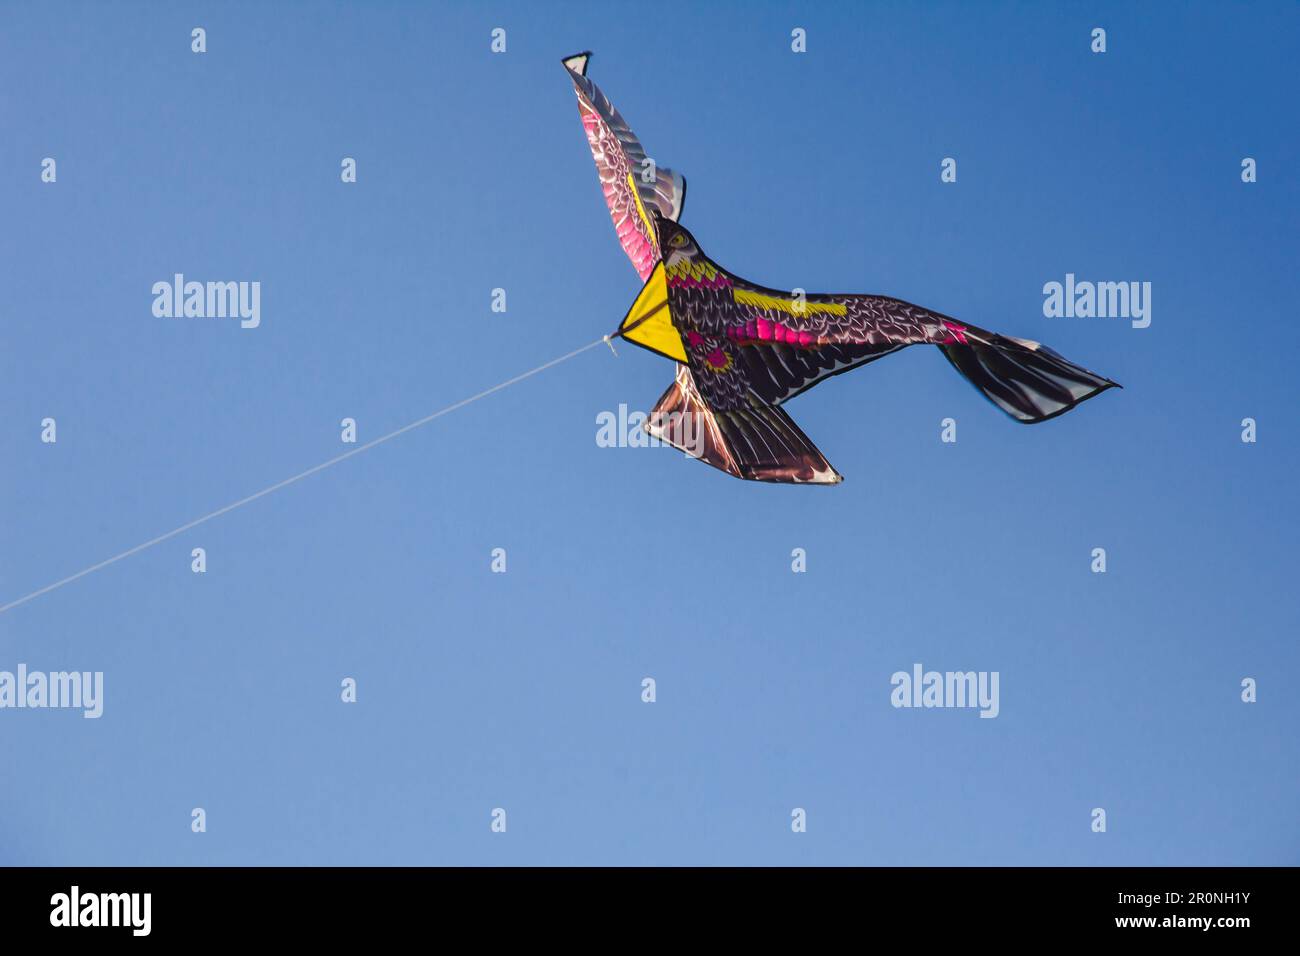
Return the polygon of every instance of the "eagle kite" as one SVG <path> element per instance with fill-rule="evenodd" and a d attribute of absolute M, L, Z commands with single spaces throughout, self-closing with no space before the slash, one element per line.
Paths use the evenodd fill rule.
<path fill-rule="evenodd" d="M 615 335 L 678 362 L 675 380 L 650 414 L 645 428 L 648 433 L 734 476 L 768 482 L 835 484 L 844 480 L 783 409 L 783 403 L 824 380 L 917 343 L 938 346 L 950 363 L 992 402 L 1020 423 L 1036 423 L 1058 416 L 1117 383 L 1070 362 L 1037 342 L 1000 335 L 898 299 L 878 295 L 796 294 L 760 286 L 732 274 L 708 258 L 680 220 L 687 184 L 680 174 L 654 164 L 617 110 L 586 74 L 590 52 L 563 60 L 577 93 L 580 114 L 616 233 L 645 285 Z"/>

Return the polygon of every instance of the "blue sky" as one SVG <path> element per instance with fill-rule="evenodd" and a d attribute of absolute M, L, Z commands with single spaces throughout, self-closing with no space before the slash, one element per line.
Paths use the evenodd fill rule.
<path fill-rule="evenodd" d="M 1126 385 L 1042 426 L 1019 427 L 978 396 L 932 348 L 911 349 L 796 398 L 787 409 L 847 480 L 833 489 L 739 483 L 667 449 L 598 448 L 597 414 L 652 405 L 671 379 L 670 363 L 635 349 L 599 349 L 0 616 L 0 669 L 104 671 L 104 714 L 0 709 L 0 864 L 1292 864 L 1300 862 L 1296 619 L 1296 125 L 1298 10 L 1287 4 L 657 4 L 652 19 L 613 4 L 10 4 L 0 12 L 0 254 L 7 265 L 0 318 L 1 604 L 340 453 L 339 419 L 355 417 L 363 442 L 597 338 L 620 320 L 640 286 L 611 232 L 560 57 L 592 48 L 591 71 L 657 159 L 689 177 L 685 222 L 716 262 L 769 287 L 888 293 L 1009 335 L 1037 339 Z M 1000 672 L 1000 715 L 890 707 L 890 675 L 920 662 L 928 669 Z M 261 281 L 261 325 L 153 316 L 151 286 L 179 272 L 192 279 Z M 1152 323 L 1043 317 L 1042 286 L 1065 278 L 1152 282 Z M 357 158 L 358 183 L 340 183 L 342 157 Z M 1240 702 L 1241 678 L 1258 680 L 1258 703 Z M 357 679 L 358 703 L 339 702 L 342 678 Z M 206 27 L 208 53 L 190 52 L 192 27 Z M 206 548 L 208 572 L 190 573 L 191 548 Z M 939 182 L 942 158 L 958 160 L 957 183 Z M 1108 573 L 1089 572 L 1094 547 L 1107 548 Z M 488 51 L 493 27 L 507 29 L 507 53 Z M 944 417 L 958 420 L 957 444 L 939 442 Z M 790 52 L 792 28 L 807 29 L 807 54 Z M 57 419 L 57 444 L 39 441 L 44 417 Z M 57 159 L 57 183 L 40 182 L 42 158 Z M 1107 833 L 1090 832 L 1092 808 L 1107 809 Z M 489 572 L 495 547 L 507 549 L 508 573 Z M 1095 26 L 1107 29 L 1107 53 L 1088 50 Z M 808 811 L 807 833 L 790 832 L 793 807 Z M 488 829 L 494 807 L 508 811 L 506 834 Z M 791 573 L 791 549 L 806 549 L 808 572 Z M 1240 182 L 1246 156 L 1258 160 L 1258 183 Z M 207 833 L 190 832 L 193 807 L 206 809 Z M 1258 420 L 1258 442 L 1239 440 L 1246 416 Z M 488 309 L 496 287 L 508 290 L 506 314 Z"/>

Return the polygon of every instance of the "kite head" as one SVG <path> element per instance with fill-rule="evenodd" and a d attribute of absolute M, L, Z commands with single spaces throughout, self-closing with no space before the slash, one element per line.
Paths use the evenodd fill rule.
<path fill-rule="evenodd" d="M 667 277 L 684 266 L 688 268 L 695 257 L 704 258 L 689 231 L 655 211 L 652 216 L 661 257 L 655 264 L 638 296 L 615 334 L 656 353 L 682 363 L 689 361 L 673 319 Z"/>
<path fill-rule="evenodd" d="M 616 334 L 632 342 L 678 362 L 686 363 L 688 359 L 672 311 L 669 283 L 711 285 L 722 280 L 721 270 L 708 260 L 690 233 L 676 222 L 656 212 L 652 217 L 661 258 L 655 264 L 640 293 Z"/>
<path fill-rule="evenodd" d="M 656 231 L 658 244 L 663 261 L 670 268 L 675 267 L 684 262 L 693 262 L 705 258 L 693 236 L 678 223 L 655 212 L 653 218 Z"/>

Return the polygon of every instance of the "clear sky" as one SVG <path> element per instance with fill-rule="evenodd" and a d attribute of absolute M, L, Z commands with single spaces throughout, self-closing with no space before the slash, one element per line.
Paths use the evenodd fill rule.
<path fill-rule="evenodd" d="M 764 286 L 891 294 L 1009 335 L 1035 339 L 1126 385 L 1042 426 L 1018 426 L 981 398 L 932 348 L 914 348 L 818 387 L 786 407 L 847 481 L 818 489 L 739 482 L 665 448 L 598 448 L 601 411 L 649 408 L 672 379 L 671 363 L 634 348 L 597 349 L 0 616 L 0 669 L 103 671 L 103 717 L 64 710 L 0 710 L 0 864 L 1256 864 L 1300 862 L 1297 609 L 1297 62 L 1300 12 L 1293 4 L 337 4 L 12 3 L 0 8 L 0 496 L 2 604 L 337 454 L 344 416 L 366 441 L 595 339 L 619 322 L 640 285 L 613 236 L 560 58 L 592 48 L 591 72 L 658 160 L 689 178 L 684 221 L 715 261 Z M 178 272 L 193 280 L 261 282 L 261 324 L 154 317 L 151 287 Z M 891 674 L 923 668 L 999 672 L 1001 713 L 891 707 Z M 1043 316 L 1044 283 L 1078 279 L 1152 283 L 1151 322 Z M 342 157 L 357 159 L 357 183 L 340 182 Z M 191 53 L 191 28 L 207 29 L 207 53 Z M 1089 52 L 1093 27 L 1107 29 L 1107 52 Z M 1258 183 L 1241 182 L 1242 158 L 1257 159 Z M 506 548 L 507 573 L 491 573 L 491 549 Z M 506 53 L 489 51 L 493 27 L 506 29 Z M 943 158 L 957 160 L 957 182 L 939 181 Z M 1106 548 L 1107 573 L 1091 573 L 1093 548 Z M 207 573 L 191 573 L 194 547 L 206 548 Z M 57 443 L 41 442 L 42 419 L 57 420 Z M 791 832 L 792 809 L 807 810 L 807 833 Z M 939 441 L 946 417 L 957 419 L 957 443 Z M 357 703 L 339 700 L 345 677 L 357 680 Z M 190 832 L 193 808 L 206 810 L 207 833 Z M 492 289 L 507 290 L 507 312 L 490 311 Z M 1258 442 L 1241 441 L 1244 417 L 1258 421 Z M 807 30 L 807 53 L 790 51 L 794 28 Z"/>

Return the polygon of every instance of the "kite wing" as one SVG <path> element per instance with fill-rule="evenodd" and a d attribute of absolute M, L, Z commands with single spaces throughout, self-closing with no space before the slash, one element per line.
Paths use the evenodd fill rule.
<path fill-rule="evenodd" d="M 782 409 L 758 401 L 726 410 L 713 408 L 700 392 L 690 367 L 679 363 L 674 383 L 661 398 L 648 418 L 645 428 L 649 434 L 729 474 L 744 479 L 769 482 L 835 484 L 843 480 L 822 454 Z"/>
<path fill-rule="evenodd" d="M 679 218 L 685 198 L 686 182 L 680 174 L 648 162 L 645 151 L 622 117 L 605 95 L 585 74 L 591 53 L 587 52 L 563 60 L 575 88 L 581 118 L 612 220 L 620 242 L 643 281 L 661 258 L 652 217 L 656 213 L 674 222 Z"/>
<path fill-rule="evenodd" d="M 900 317 L 892 320 L 888 339 L 879 341 L 880 330 L 822 328 L 818 335 L 841 341 L 819 346 L 809 331 L 783 323 L 784 332 L 730 327 L 726 334 L 690 332 L 686 363 L 678 365 L 675 381 L 649 416 L 646 432 L 734 476 L 757 481 L 834 484 L 843 480 L 818 449 L 785 412 L 780 403 L 819 382 L 922 340 L 939 346 L 951 363 L 991 401 L 1020 422 L 1039 422 L 1058 415 L 1115 384 L 1073 364 L 1041 345 L 942 320 L 921 339 L 917 334 L 931 323 L 910 329 Z M 776 335 L 808 335 L 803 346 L 775 340 Z M 860 344 L 843 341 L 851 335 L 868 340 Z"/>
<path fill-rule="evenodd" d="M 744 318 L 727 333 L 732 342 L 747 347 L 735 350 L 755 392 L 771 403 L 780 403 L 830 377 L 912 344 L 936 344 L 952 365 L 994 404 L 1021 423 L 1035 423 L 1050 419 L 1117 384 L 1068 360 L 1037 342 L 1005 336 L 972 326 L 896 298 L 868 295 L 810 295 L 795 301 L 789 294 L 736 281 L 733 299 L 743 306 Z"/>
<path fill-rule="evenodd" d="M 833 376 L 847 372 L 897 351 L 905 345 L 830 345 L 817 348 L 800 348 L 781 343 L 773 342 L 757 347 L 736 350 L 736 359 L 743 369 L 753 391 L 764 401 L 773 405 L 779 405 Z"/>

